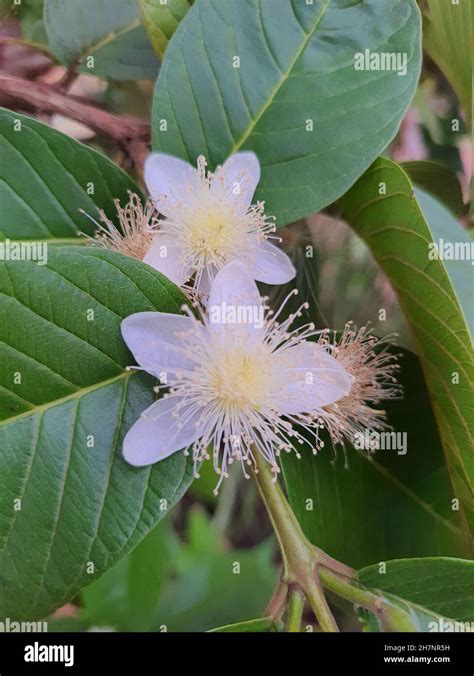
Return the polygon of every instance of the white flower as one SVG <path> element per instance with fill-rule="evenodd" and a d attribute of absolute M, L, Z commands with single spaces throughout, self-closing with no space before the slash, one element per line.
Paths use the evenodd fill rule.
<path fill-rule="evenodd" d="M 270 463 L 275 474 L 279 471 L 276 458 L 282 450 L 289 451 L 308 441 L 297 428 L 310 433 L 316 440 L 316 448 L 321 447 L 318 436 L 323 407 L 330 405 L 349 394 L 353 378 L 323 345 L 305 340 L 316 333 L 313 324 L 291 331 L 290 325 L 295 315 L 279 323 L 277 314 L 262 321 L 263 305 L 255 283 L 241 263 L 233 261 L 216 275 L 209 298 L 209 313 L 201 324 L 188 309 L 188 317 L 149 311 L 132 315 L 122 321 L 122 334 L 140 367 L 169 387 L 169 392 L 145 411 L 125 436 L 123 450 L 126 460 L 134 466 L 150 465 L 182 449 L 191 450 L 196 464 L 208 456 L 208 449 L 212 448 L 214 466 L 221 479 L 227 476 L 228 464 L 238 459 L 245 471 L 245 464 L 252 464 L 253 454 L 258 451 Z"/>
<path fill-rule="evenodd" d="M 263 203 L 251 204 L 253 195 L 260 178 L 260 164 L 253 152 L 241 152 L 233 155 L 212 174 L 206 171 L 206 162 L 203 156 L 198 158 L 197 169 L 177 158 L 161 153 L 150 154 L 145 164 L 144 178 L 156 208 L 164 218 L 158 222 L 160 227 L 153 245 L 143 260 L 181 286 L 194 275 L 194 287 L 207 294 L 213 279 L 219 270 L 235 259 L 246 266 L 253 279 L 271 284 L 287 283 L 297 274 L 288 256 L 268 240 L 270 233 L 275 231 L 275 224 L 264 215 Z"/>

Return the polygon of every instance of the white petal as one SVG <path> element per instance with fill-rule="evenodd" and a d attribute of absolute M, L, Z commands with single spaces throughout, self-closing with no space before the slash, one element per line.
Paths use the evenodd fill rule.
<path fill-rule="evenodd" d="M 122 321 L 121 328 L 122 336 L 138 364 L 145 370 L 156 377 L 161 378 L 163 373 L 177 369 L 196 369 L 196 363 L 188 358 L 186 348 L 183 343 L 182 334 L 190 332 L 204 331 L 204 327 L 202 327 L 190 317 L 156 312 L 143 312 L 131 315 Z"/>
<path fill-rule="evenodd" d="M 238 261 L 232 261 L 218 272 L 212 284 L 208 303 L 209 323 L 209 329 L 213 335 L 218 335 L 236 346 L 241 346 L 251 340 L 261 339 L 263 332 L 263 326 L 264 310 L 257 286 L 249 272 L 248 268 Z"/>
<path fill-rule="evenodd" d="M 333 403 L 349 394 L 352 382 L 349 373 L 325 349 L 313 342 L 307 341 L 283 351 L 275 353 L 275 364 L 280 376 L 273 395 L 274 400 L 279 411 L 284 414 L 310 413 L 326 405 Z"/>
<path fill-rule="evenodd" d="M 254 279 L 270 284 L 283 284 L 288 282 L 296 276 L 296 270 L 288 255 L 276 246 L 265 240 L 256 245 L 255 250 L 254 259 L 250 269 Z"/>
<path fill-rule="evenodd" d="M 151 247 L 148 251 L 143 260 L 149 265 L 163 274 L 176 284 L 181 285 L 188 280 L 192 273 L 190 270 L 183 265 L 180 259 L 180 250 L 176 245 L 170 235 L 158 233 L 154 239 Z"/>
<path fill-rule="evenodd" d="M 199 283 L 196 288 L 203 294 L 209 297 L 213 279 L 214 279 L 217 273 L 217 268 L 212 267 L 210 273 L 208 268 L 204 268 L 202 272 L 200 278 Z"/>
<path fill-rule="evenodd" d="M 190 164 L 170 155 L 159 153 L 152 153 L 147 157 L 144 167 L 144 179 L 151 197 L 160 213 L 166 216 L 168 213 L 167 204 L 172 202 L 174 205 L 179 197 L 186 193 L 199 187 L 199 178 L 197 170 Z"/>
<path fill-rule="evenodd" d="M 232 191 L 238 189 L 242 200 L 242 206 L 246 209 L 250 205 L 257 186 L 260 180 L 260 165 L 257 156 L 252 152 L 239 152 L 230 156 L 222 166 L 217 175 L 223 178 Z"/>
<path fill-rule="evenodd" d="M 257 286 L 245 265 L 239 261 L 236 260 L 229 263 L 220 270 L 215 277 L 212 284 L 210 296 L 210 305 L 219 305 L 222 303 L 238 305 L 240 304 L 245 305 L 254 304 L 260 306 L 262 303 Z"/>
<path fill-rule="evenodd" d="M 143 412 L 139 419 L 130 429 L 126 435 L 123 444 L 123 454 L 128 463 L 139 467 L 149 465 L 164 459 L 177 451 L 185 449 L 197 439 L 197 430 L 196 423 L 199 415 L 190 416 L 188 411 L 184 408 L 180 408 L 178 417 L 173 415 L 182 399 L 178 397 L 172 397 L 159 400 Z"/>

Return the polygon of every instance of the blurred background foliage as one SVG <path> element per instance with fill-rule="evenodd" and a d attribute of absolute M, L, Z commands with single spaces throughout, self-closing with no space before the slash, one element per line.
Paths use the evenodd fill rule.
<path fill-rule="evenodd" d="M 50 617 L 50 630 L 200 631 L 261 616 L 274 588 L 278 576 L 279 562 L 275 542 L 254 482 L 246 482 L 236 467 L 217 500 L 213 493 L 215 474 L 208 463 L 197 480 L 167 520 L 159 524 L 133 552 L 87 589 L 73 602 Z M 67 27 L 72 20 L 66 6 L 62 25 L 48 23 L 42 0 L 24 0 L 17 6 L 10 0 L 0 0 L 0 72 L 48 84 L 60 84 L 63 90 L 116 114 L 150 119 L 154 84 L 161 58 L 172 33 L 192 3 L 187 0 L 172 0 L 167 8 L 152 0 L 125 0 L 123 14 L 115 14 L 116 26 L 92 24 L 94 43 L 75 45 L 68 40 Z M 442 40 L 460 41 L 459 33 L 444 38 L 440 26 L 447 0 L 427 0 L 419 3 L 424 15 L 426 41 L 423 66 L 417 93 L 398 133 L 384 154 L 403 164 L 413 182 L 439 198 L 458 220 L 460 229 L 473 227 L 468 208 L 473 146 L 469 135 L 470 95 L 466 97 L 466 51 L 461 44 L 452 59 Z M 397 333 L 402 347 L 413 347 L 409 330 L 391 287 L 367 247 L 339 216 L 337 206 L 282 229 L 282 245 L 298 263 L 298 284 L 302 297 L 310 300 L 309 315 L 318 325 L 341 329 L 349 319 L 360 325 L 371 321 L 379 334 Z M 129 156 L 106 136 L 57 114 L 45 113 L 0 93 L 0 105 L 32 115 L 67 134 L 102 150 L 127 171 L 136 173 Z M 336 611 L 343 626 L 353 629 L 359 627 L 353 609 L 343 606 Z M 99 65 L 92 76 L 82 64 L 79 76 L 70 77 L 71 68 L 91 54 Z M 281 288 L 271 300 L 276 305 L 287 290 Z M 350 547 L 359 548 L 356 529 Z M 386 318 L 380 322 L 380 309 L 386 310 Z M 287 466 L 288 473 L 305 470 Z M 459 120 L 459 129 L 453 127 L 453 120 Z"/>

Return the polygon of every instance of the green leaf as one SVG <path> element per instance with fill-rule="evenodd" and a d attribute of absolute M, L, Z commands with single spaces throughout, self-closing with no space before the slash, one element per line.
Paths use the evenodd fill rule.
<path fill-rule="evenodd" d="M 180 22 L 184 17 L 192 5 L 193 0 L 169 0 L 166 4 L 159 0 L 139 0 L 142 11 L 143 21 L 149 35 L 150 40 L 158 56 L 162 58 L 169 41 L 174 33 Z"/>
<path fill-rule="evenodd" d="M 472 48 L 472 0 L 460 0 L 458 5 L 444 0 L 426 0 L 427 10 L 423 17 L 423 45 L 429 55 L 435 62 L 453 87 L 464 110 L 466 121 L 471 125 L 472 105 L 471 93 L 472 85 L 472 66 L 471 62 Z"/>
<path fill-rule="evenodd" d="M 458 302 L 471 342 L 474 336 L 474 309 L 472 304 L 473 296 L 473 276 L 471 252 L 472 248 L 472 241 L 470 235 L 435 198 L 416 187 L 414 191 L 416 199 L 424 218 L 430 229 L 434 242 L 457 242 L 461 247 L 461 253 L 463 257 L 458 260 L 449 258 L 442 261 L 449 278 L 452 288 Z"/>
<path fill-rule="evenodd" d="M 378 565 L 364 568 L 358 572 L 358 580 L 365 586 L 379 589 L 401 597 L 406 600 L 427 608 L 446 617 L 462 621 L 474 621 L 474 561 L 441 557 L 405 559 L 387 561 L 382 574 Z"/>
<path fill-rule="evenodd" d="M 380 450 L 370 459 L 365 451 L 346 448 L 346 455 L 339 449 L 335 460 L 329 441 L 316 457 L 305 451 L 299 461 L 293 453 L 282 455 L 283 474 L 291 505 L 307 537 L 332 556 L 356 568 L 379 561 L 402 557 L 425 556 L 434 554 L 461 555 L 463 551 L 458 524 L 458 513 L 451 511 L 451 487 L 436 426 L 420 368 L 414 355 L 406 350 L 401 351 L 399 379 L 404 389 L 403 399 L 383 403 L 395 432 L 406 433 L 407 444 L 405 456 L 394 450 Z"/>
<path fill-rule="evenodd" d="M 260 615 L 270 599 L 277 580 L 277 571 L 273 562 L 275 551 L 273 542 L 265 542 L 251 549 L 227 550 L 213 524 L 206 523 L 204 515 L 197 510 L 192 510 L 188 527 L 187 542 L 178 559 L 177 574 L 170 580 L 161 597 L 155 615 L 155 631 L 165 625 L 169 631 L 206 631 L 215 627 L 234 623 Z M 240 566 L 236 575 L 236 565 Z"/>
<path fill-rule="evenodd" d="M 453 498 L 460 499 L 471 528 L 474 524 L 473 486 L 474 482 L 474 457 L 472 453 L 472 409 L 474 372 L 472 345 L 473 312 L 472 307 L 472 266 L 470 260 L 450 261 L 435 259 L 436 251 L 433 245 L 443 238 L 449 242 L 461 242 L 470 250 L 471 244 L 468 235 L 449 213 L 429 196 L 418 191 L 420 203 L 415 198 L 410 181 L 398 165 L 386 159 L 378 159 L 341 201 L 342 213 L 355 230 L 366 242 L 397 293 L 405 317 L 410 322 L 444 448 L 454 490 Z"/>
<path fill-rule="evenodd" d="M 44 0 L 22 0 L 21 3 L 14 6 L 12 0 L 7 0 L 10 10 L 14 11 L 21 24 L 22 37 L 28 41 L 36 45 L 47 45 L 47 38 L 45 30 L 43 18 Z"/>
<path fill-rule="evenodd" d="M 0 616 L 31 619 L 45 616 L 75 596 L 85 586 L 128 553 L 180 498 L 191 482 L 192 469 L 181 452 L 152 467 L 139 469 L 129 466 L 122 458 L 121 447 L 124 434 L 153 400 L 152 377 L 123 369 L 134 361 L 120 336 L 121 319 L 136 311 L 155 310 L 178 313 L 184 297 L 172 283 L 145 264 L 112 252 L 74 247 L 52 250 L 47 267 L 24 261 L 0 265 L 0 328 L 2 416 L 10 415 L 0 426 Z"/>
<path fill-rule="evenodd" d="M 388 612 L 382 613 L 378 616 L 363 608 L 356 606 L 355 610 L 363 626 L 363 630 L 367 632 L 401 631 L 410 632 L 473 632 L 474 623 L 455 619 L 441 615 L 430 608 L 426 607 L 377 588 L 369 589 L 388 605 L 387 610 L 391 613 L 393 626 L 387 627 Z M 393 622 L 395 613 L 399 616 L 396 621 L 397 628 Z M 400 609 L 406 617 L 400 617 Z M 450 588 L 445 586 L 444 594 Z"/>
<path fill-rule="evenodd" d="M 223 626 L 209 630 L 209 633 L 262 633 L 271 631 L 273 626 L 273 621 L 271 617 L 265 617 Z"/>
<path fill-rule="evenodd" d="M 102 208 L 113 222 L 116 217 L 113 199 L 117 198 L 125 204 L 128 200 L 128 190 L 140 193 L 133 181 L 104 155 L 33 119 L 4 109 L 0 109 L 0 199 L 2 206 L 0 213 L 0 238 L 44 240 L 64 239 L 73 244 L 82 242 L 77 236 L 81 232 L 92 234 L 96 228 L 79 210 L 83 209 L 96 219 L 98 208 Z M 94 194 L 88 194 L 93 187 Z"/>
<path fill-rule="evenodd" d="M 311 232 L 306 221 L 300 221 L 280 230 L 279 234 L 282 238 L 282 248 L 290 258 L 296 270 L 296 277 L 285 284 L 279 285 L 260 285 L 263 290 L 262 295 L 268 296 L 270 306 L 275 312 L 285 303 L 284 309 L 280 320 L 287 317 L 292 313 L 295 317 L 293 327 L 311 322 L 318 328 L 325 328 L 328 324 L 321 311 L 319 301 L 319 276 L 318 261 L 313 254 L 314 244 Z M 301 297 L 308 303 L 308 307 L 301 309 Z M 298 295 L 288 296 L 294 289 L 298 289 Z"/>
<path fill-rule="evenodd" d="M 103 576 L 94 582 L 82 592 L 83 609 L 80 619 L 89 626 L 110 626 L 122 631 L 148 631 L 152 624 L 157 603 L 175 558 L 178 547 L 168 521 L 163 521 L 128 555 Z"/>
<path fill-rule="evenodd" d="M 153 145 L 155 149 L 195 162 L 198 155 L 204 154 L 212 167 L 223 162 L 228 155 L 242 149 L 253 150 L 262 164 L 262 177 L 255 197 L 265 201 L 267 213 L 275 216 L 279 225 L 293 222 L 323 208 L 344 193 L 392 140 L 415 91 L 420 67 L 420 17 L 415 1 L 371 0 L 316 0 L 311 4 L 294 0 L 197 0 L 180 25 L 167 50 L 156 86 L 153 113 Z M 355 70 L 355 54 L 366 50 L 407 54 L 407 74 L 401 77 L 394 71 Z"/>
<path fill-rule="evenodd" d="M 272 560 L 274 553 L 273 543 L 266 542 L 250 550 L 226 550 L 216 526 L 202 510 L 195 508 L 188 512 L 184 544 L 178 540 L 170 528 L 164 529 L 165 523 L 160 525 L 158 529 L 161 533 L 154 545 L 158 573 L 154 577 L 150 571 L 146 572 L 147 562 L 152 555 L 153 544 L 149 542 L 149 556 L 143 561 L 145 541 L 135 551 L 83 592 L 84 607 L 83 618 L 96 626 L 106 626 L 128 631 L 143 629 L 143 620 L 136 624 L 134 616 L 129 614 L 131 587 L 134 577 L 130 572 L 132 566 L 136 567 L 141 559 L 144 578 L 159 577 L 159 592 L 152 585 L 145 618 L 154 617 L 147 630 L 162 631 L 165 626 L 167 631 L 205 631 L 260 614 L 268 602 L 276 581 L 277 572 Z M 239 574 L 235 573 L 235 564 L 240 565 Z"/>
<path fill-rule="evenodd" d="M 158 62 L 145 30 L 140 22 L 139 9 L 137 0 L 45 0 L 45 25 L 51 51 L 61 63 L 70 64 L 79 61 L 82 65 L 82 71 L 90 74 L 120 80 L 143 79 L 154 79 L 158 71 Z"/>
<path fill-rule="evenodd" d="M 457 217 L 462 216 L 466 210 L 463 200 L 461 185 L 458 178 L 454 172 L 443 165 L 436 162 L 427 161 L 402 162 L 401 167 L 408 175 L 413 183 L 429 193 L 443 204 Z"/>

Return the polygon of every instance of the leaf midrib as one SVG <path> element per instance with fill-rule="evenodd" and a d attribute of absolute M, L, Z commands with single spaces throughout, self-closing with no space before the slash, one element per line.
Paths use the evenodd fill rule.
<path fill-rule="evenodd" d="M 79 399 L 88 393 L 93 392 L 101 388 L 128 378 L 137 374 L 132 370 L 124 371 L 118 375 L 103 381 L 81 388 L 74 392 L 61 398 L 52 400 L 43 404 L 35 406 L 17 415 L 4 420 L 0 422 L 0 429 L 5 426 L 12 423 L 36 414 L 46 411 L 50 408 L 60 405 L 67 402 Z"/>
<path fill-rule="evenodd" d="M 296 53 L 295 57 L 284 72 L 255 118 L 251 122 L 242 136 L 233 145 L 229 155 L 238 151 L 252 133 L 259 122 L 267 110 L 273 103 L 275 97 L 289 78 L 295 66 L 309 42 L 313 38 L 314 34 L 326 12 L 332 0 L 326 0 L 319 13 L 315 18 L 315 22 L 311 30 L 307 34 L 304 30 L 300 23 L 299 25 L 305 37 Z M 260 7 L 260 0 L 258 0 L 259 5 Z"/>
<path fill-rule="evenodd" d="M 435 521 L 439 521 L 442 525 L 458 535 L 461 533 L 461 530 L 437 512 L 429 503 L 424 500 L 398 478 L 389 470 L 377 461 L 372 458 L 369 461 L 373 466 L 387 481 L 391 482 L 394 486 L 417 504 L 428 513 Z M 363 454 L 359 453 L 362 458 Z"/>
<path fill-rule="evenodd" d="M 140 27 L 141 23 L 138 17 L 130 23 L 121 28 L 116 30 L 109 33 L 100 40 L 87 46 L 85 50 L 82 54 L 82 57 L 90 55 L 126 34 Z"/>

